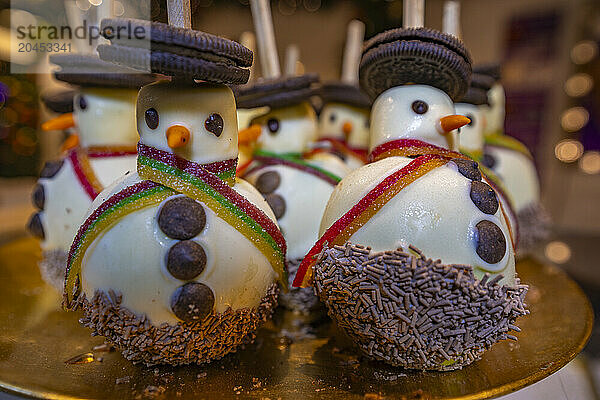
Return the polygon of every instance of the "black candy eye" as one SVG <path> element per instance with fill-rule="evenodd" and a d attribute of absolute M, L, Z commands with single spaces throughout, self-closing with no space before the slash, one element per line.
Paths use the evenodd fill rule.
<path fill-rule="evenodd" d="M 87 102 L 83 96 L 80 96 L 79 99 L 79 106 L 80 110 L 85 110 L 87 107 Z"/>
<path fill-rule="evenodd" d="M 474 124 L 475 120 L 473 116 L 474 115 L 466 115 L 467 119 L 468 117 L 470 121 L 467 126 L 472 126 Z"/>
<path fill-rule="evenodd" d="M 276 133 L 279 129 L 279 120 L 275 119 L 276 118 L 272 118 L 267 121 L 267 125 L 269 130 L 272 134 Z"/>
<path fill-rule="evenodd" d="M 150 129 L 155 129 L 158 127 L 159 121 L 159 115 L 157 111 L 153 108 L 150 108 L 145 111 L 145 121 L 147 125 Z"/>
<path fill-rule="evenodd" d="M 427 112 L 428 110 L 428 105 L 425 101 L 417 100 L 412 103 L 412 110 L 417 114 L 423 114 Z"/>
<path fill-rule="evenodd" d="M 217 137 L 221 137 L 219 136 L 223 133 L 224 123 L 223 119 L 220 114 L 216 113 L 212 113 L 205 121 L 205 126 L 206 130 L 212 133 Z"/>
<path fill-rule="evenodd" d="M 332 113 L 329 118 L 330 122 L 333 122 L 331 123 L 335 122 L 336 118 L 336 115 Z"/>

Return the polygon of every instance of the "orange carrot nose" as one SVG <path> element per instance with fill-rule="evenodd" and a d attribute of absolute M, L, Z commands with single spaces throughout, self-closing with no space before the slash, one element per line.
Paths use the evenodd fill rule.
<path fill-rule="evenodd" d="M 262 132 L 262 127 L 258 124 L 253 124 L 247 128 L 243 129 L 238 132 L 238 144 L 248 144 L 252 142 L 257 140 L 260 136 Z"/>
<path fill-rule="evenodd" d="M 346 137 L 349 136 L 353 129 L 353 127 L 352 123 L 347 121 L 346 123 L 345 121 L 342 127 L 342 130 Z"/>
<path fill-rule="evenodd" d="M 43 123 L 41 127 L 43 131 L 64 130 L 75 126 L 75 124 L 72 113 L 66 113 L 61 115 Z"/>
<path fill-rule="evenodd" d="M 471 121 L 470 119 L 464 116 L 460 115 L 450 115 L 440 119 L 440 125 L 444 135 L 452 131 L 470 123 Z"/>
<path fill-rule="evenodd" d="M 168 128 L 166 132 L 167 144 L 173 149 L 181 147 L 185 145 L 190 139 L 190 134 L 189 130 L 185 127 L 180 125 L 173 125 Z"/>

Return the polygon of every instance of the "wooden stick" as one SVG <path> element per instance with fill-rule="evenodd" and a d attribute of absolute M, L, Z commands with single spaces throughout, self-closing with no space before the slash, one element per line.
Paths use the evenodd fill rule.
<path fill-rule="evenodd" d="M 285 56 L 284 72 L 286 76 L 296 76 L 297 64 L 299 60 L 300 56 L 300 51 L 298 46 L 294 44 L 287 45 Z"/>
<path fill-rule="evenodd" d="M 182 28 L 191 29 L 192 25 L 191 20 L 191 11 L 190 0 L 167 0 L 168 21 L 169 25 L 176 27 Z"/>
<path fill-rule="evenodd" d="M 240 37 L 240 43 L 244 46 L 249 49 L 253 52 L 253 62 L 250 68 L 250 76 L 248 82 L 254 81 L 256 77 L 256 69 L 255 67 L 257 63 L 256 39 L 256 37 L 252 31 L 243 31 Z"/>
<path fill-rule="evenodd" d="M 268 0 L 250 0 L 251 9 L 257 41 L 262 70 L 263 78 L 270 79 L 279 77 L 281 73 L 275 40 L 270 5 Z"/>
<path fill-rule="evenodd" d="M 456 37 L 460 39 L 462 38 L 461 26 L 460 21 L 460 2 L 455 0 L 448 0 L 444 2 L 443 21 L 443 31 Z"/>
<path fill-rule="evenodd" d="M 404 0 L 403 9 L 403 28 L 424 27 L 424 15 L 425 11 L 424 6 L 424 0 Z"/>
<path fill-rule="evenodd" d="M 347 35 L 343 59 L 341 81 L 348 84 L 354 85 L 358 85 L 359 73 L 359 68 L 362 52 L 362 47 L 364 39 L 365 28 L 365 24 L 358 20 L 352 20 L 349 24 L 347 30 Z"/>

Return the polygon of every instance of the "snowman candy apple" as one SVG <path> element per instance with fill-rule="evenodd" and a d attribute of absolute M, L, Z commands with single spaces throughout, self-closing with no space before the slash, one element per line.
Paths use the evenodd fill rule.
<path fill-rule="evenodd" d="M 548 237 L 551 223 L 551 219 L 540 198 L 540 185 L 538 175 L 532 155 L 524 144 L 512 137 L 504 134 L 505 102 L 505 94 L 500 79 L 500 68 L 496 65 L 483 65 L 475 69 L 482 74 L 486 74 L 495 81 L 488 93 L 489 106 L 483 106 L 486 120 L 485 139 L 485 148 L 482 163 L 496 174 L 502 181 L 507 193 L 514 207 L 519 226 L 519 235 L 518 250 L 519 254 L 527 254 Z"/>
<path fill-rule="evenodd" d="M 321 237 L 303 261 L 295 278 L 294 286 L 308 285 L 312 279 L 320 298 L 328 308 L 329 314 L 368 356 L 394 365 L 419 369 L 452 370 L 470 364 L 497 340 L 508 338 L 516 318 L 525 313 L 523 299 L 526 288 L 518 283 L 515 273 L 514 251 L 507 220 L 497 196 L 473 160 L 449 149 L 456 145 L 455 130 L 469 122 L 466 117 L 455 115 L 453 100 L 465 94 L 471 72 L 470 57 L 462 42 L 451 36 L 425 28 L 387 30 L 365 43 L 360 72 L 362 88 L 374 99 L 371 116 L 370 163 L 348 174 L 335 189 L 327 205 L 321 225 Z"/>
<path fill-rule="evenodd" d="M 255 118 L 249 128 L 240 132 L 240 139 L 258 136 L 252 161 L 242 172 L 244 177 L 259 190 L 273 210 L 287 243 L 288 255 L 288 267 L 291 274 L 295 271 L 303 257 L 317 238 L 321 217 L 328 199 L 336 184 L 349 170 L 339 158 L 329 153 L 321 152 L 309 155 L 303 155 L 307 150 L 312 134 L 317 128 L 317 120 L 313 109 L 308 102 L 308 97 L 315 92 L 307 85 L 317 80 L 316 76 L 308 75 L 297 77 L 266 81 L 256 84 L 251 90 L 256 90 L 255 95 L 248 95 L 256 105 L 269 106 L 269 111 L 265 114 Z M 309 289 L 282 294 L 280 303 L 288 308 L 302 312 L 307 312 L 316 307 L 318 302 L 312 291 Z"/>
<path fill-rule="evenodd" d="M 147 74 L 133 74 L 131 70 L 102 61 L 96 56 L 69 54 L 51 56 L 50 60 L 62 68 L 54 73 L 57 79 L 79 86 L 75 94 L 66 93 L 63 100 L 55 96 L 49 99 L 51 106 L 64 113 L 42 125 L 43 130 L 63 130 L 75 128 L 76 132 L 65 143 L 69 149 L 62 159 L 46 163 L 32 194 L 33 203 L 40 210 L 30 218 L 29 230 L 42 241 L 43 258 L 39 265 L 42 277 L 58 290 L 62 290 L 66 258 L 71 242 L 91 203 L 101 190 L 128 171 L 135 169 L 137 134 L 135 126 L 135 101 L 138 88 L 153 81 L 154 77 Z M 72 96 L 72 107 L 65 107 L 65 99 Z M 77 147 L 73 145 L 71 138 L 76 138 Z"/>
<path fill-rule="evenodd" d="M 111 45 L 102 45 L 97 49 L 103 59 L 173 76 L 174 80 L 145 86 L 139 92 L 137 103 L 137 125 L 140 136 L 136 172 L 129 174 L 101 193 L 92 206 L 71 247 L 65 289 L 65 303 L 68 308 L 82 307 L 84 315 L 80 322 L 118 347 L 127 359 L 149 365 L 162 363 L 174 365 L 209 362 L 220 358 L 253 340 L 257 327 L 269 317 L 277 299 L 277 281 L 288 282 L 285 273 L 285 243 L 267 203 L 251 185 L 235 177 L 238 147 L 234 94 L 225 84 L 241 84 L 248 78 L 247 68 L 252 62 L 252 52 L 234 42 L 201 32 L 138 20 L 111 19 L 103 21 L 102 27 L 140 26 L 153 47 L 167 49 L 149 51 L 131 42 L 112 41 Z M 145 58 L 150 65 L 137 64 Z"/>
<path fill-rule="evenodd" d="M 358 87 L 358 68 L 364 35 L 364 24 L 357 20 L 352 20 L 348 26 L 346 45 L 344 53 L 343 68 L 340 82 L 331 82 L 323 84 L 320 90 L 323 106 L 319 118 L 319 139 L 314 147 L 327 149 L 341 158 L 351 170 L 365 164 L 368 149 L 370 100 Z"/>

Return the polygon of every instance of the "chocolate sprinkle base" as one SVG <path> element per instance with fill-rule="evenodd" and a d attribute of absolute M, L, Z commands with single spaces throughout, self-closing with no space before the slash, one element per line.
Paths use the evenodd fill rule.
<path fill-rule="evenodd" d="M 42 279 L 47 283 L 62 293 L 64 285 L 65 270 L 67 262 L 68 254 L 67 252 L 60 250 L 52 250 L 48 251 L 43 251 L 42 255 L 42 259 L 38 264 Z"/>
<path fill-rule="evenodd" d="M 299 266 L 303 259 L 299 258 L 294 260 L 288 260 L 288 277 L 290 290 L 286 293 L 280 293 L 279 304 L 289 310 L 298 312 L 306 315 L 319 308 L 320 304 L 319 300 L 315 293 L 313 288 L 295 288 L 291 286 Z"/>
<path fill-rule="evenodd" d="M 92 300 L 88 301 L 85 295 L 81 294 L 74 309 L 81 307 L 83 315 L 79 322 L 92 330 L 92 336 L 104 336 L 106 340 L 120 350 L 125 358 L 135 363 L 140 363 L 150 366 L 159 364 L 182 365 L 194 363 L 209 363 L 237 350 L 240 346 L 254 342 L 256 329 L 269 319 L 277 303 L 278 289 L 277 284 L 272 284 L 262 299 L 258 308 L 252 309 L 247 308 L 236 310 L 229 308 L 223 313 L 211 313 L 202 321 L 190 323 L 180 322 L 174 325 L 163 323 L 159 326 L 154 325 L 144 316 L 137 315 L 121 305 L 122 296 L 111 290 L 107 293 L 97 289 Z"/>
<path fill-rule="evenodd" d="M 541 243 L 549 238 L 551 227 L 551 218 L 548 212 L 541 203 L 529 205 L 517 213 L 517 217 L 519 230 L 519 240 L 517 250 L 519 255 L 527 254 L 531 252 Z"/>
<path fill-rule="evenodd" d="M 482 353 L 499 340 L 517 338 L 509 332 L 521 330 L 513 324 L 517 318 L 529 313 L 524 303 L 527 285 L 520 285 L 518 279 L 515 287 L 499 286 L 500 274 L 491 280 L 487 274 L 480 280 L 475 278 L 471 265 L 445 265 L 427 258 L 416 248 L 410 247 L 411 252 L 405 252 L 401 249 L 377 253 L 366 247 L 346 242 L 346 246 L 335 246 L 322 252 L 314 269 L 314 285 L 321 300 L 327 306 L 329 314 L 368 357 L 396 366 L 424 370 L 457 370 L 479 359 Z"/>

